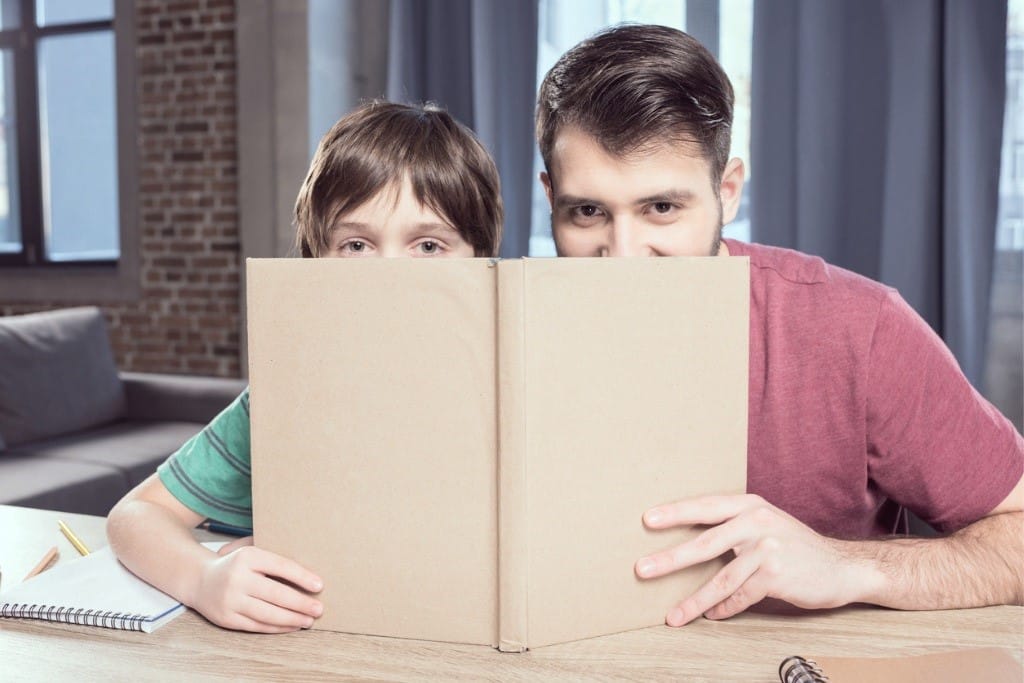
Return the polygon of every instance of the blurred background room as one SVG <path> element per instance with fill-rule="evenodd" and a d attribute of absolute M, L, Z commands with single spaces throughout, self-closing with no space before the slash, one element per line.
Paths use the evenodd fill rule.
<path fill-rule="evenodd" d="M 495 157 L 502 177 L 507 218 L 502 256 L 554 256 L 548 210 L 538 176 L 542 166 L 533 139 L 532 117 L 539 80 L 566 48 L 605 26 L 627 21 L 665 24 L 689 31 L 717 55 L 736 88 L 733 154 L 746 160 L 748 181 L 738 219 L 724 229 L 726 236 L 799 249 L 896 287 L 946 341 L 969 379 L 1018 426 L 1023 422 L 1022 251 L 1024 247 L 1024 0 L 268 0 L 0 0 L 0 409 L 25 392 L 12 377 L 21 364 L 19 333 L 1 327 L 12 316 L 83 306 L 97 307 L 110 345 L 105 352 L 118 372 L 237 380 L 212 393 L 214 403 L 244 385 L 246 370 L 244 259 L 292 255 L 291 207 L 318 139 L 337 118 L 367 97 L 438 102 L 477 132 Z M 89 373 L 70 373 L 56 391 L 89 397 Z M 104 419 L 123 417 L 154 396 L 130 392 Z M 162 458 L 185 431 L 166 435 Z M 183 421 L 203 423 L 203 411 Z"/>

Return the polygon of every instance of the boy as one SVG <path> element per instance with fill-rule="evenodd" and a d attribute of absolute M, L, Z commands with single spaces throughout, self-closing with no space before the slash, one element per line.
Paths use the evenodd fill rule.
<path fill-rule="evenodd" d="M 565 53 L 546 76 L 539 92 L 536 131 L 546 170 L 542 178 L 552 209 L 552 231 L 559 256 L 749 256 L 751 265 L 748 495 L 690 499 L 647 510 L 644 524 L 655 529 L 699 523 L 710 527 L 687 544 L 637 560 L 636 572 L 642 579 L 655 578 L 720 555 L 735 554 L 715 578 L 668 610 L 666 623 L 677 627 L 702 616 L 725 619 L 770 596 L 810 609 L 865 602 L 903 609 L 941 609 L 1024 602 L 1024 541 L 1021 536 L 1024 502 L 1024 437 L 971 387 L 942 342 L 893 290 L 804 254 L 721 238 L 721 227 L 736 216 L 744 178 L 743 162 L 729 157 L 733 94 L 728 78 L 712 55 L 691 36 L 663 26 L 625 25 L 598 34 Z M 950 535 L 934 539 L 890 539 L 902 505 Z"/>
<path fill-rule="evenodd" d="M 346 258 L 373 257 L 454 257 L 495 256 L 500 242 L 502 211 L 498 174 L 491 158 L 473 134 L 443 111 L 431 105 L 417 107 L 374 101 L 343 117 L 321 140 L 295 204 L 296 243 L 303 257 Z M 251 538 L 236 541 L 214 554 L 195 541 L 190 530 L 206 519 L 252 528 L 249 435 L 249 399 L 248 390 L 115 506 L 108 517 L 108 538 L 118 558 L 134 573 L 225 628 L 276 634 L 310 627 L 323 606 L 299 588 L 314 594 L 322 589 L 322 580 L 292 560 L 251 546 Z"/>

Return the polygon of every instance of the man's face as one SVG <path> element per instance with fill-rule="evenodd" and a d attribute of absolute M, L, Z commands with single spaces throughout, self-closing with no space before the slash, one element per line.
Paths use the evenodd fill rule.
<path fill-rule="evenodd" d="M 735 217 L 743 181 L 743 165 L 739 159 L 730 160 L 719 187 L 713 185 L 711 168 L 696 146 L 681 144 L 666 144 L 644 153 L 621 158 L 609 155 L 593 137 L 571 126 L 558 133 L 552 153 L 551 174 L 540 174 L 552 208 L 552 229 L 558 256 L 705 256 L 718 254 L 721 227 Z"/>

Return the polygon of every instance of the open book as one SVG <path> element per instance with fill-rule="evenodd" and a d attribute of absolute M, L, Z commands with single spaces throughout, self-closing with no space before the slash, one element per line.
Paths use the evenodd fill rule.
<path fill-rule="evenodd" d="M 651 532 L 642 527 L 641 513 L 655 505 L 701 494 L 743 493 L 746 480 L 749 261 L 745 258 L 487 260 L 483 259 L 249 259 L 247 274 L 255 544 L 295 559 L 323 577 L 325 612 L 314 627 L 340 631 L 492 645 L 517 650 L 659 624 L 670 607 L 713 575 L 722 563 L 714 562 L 655 581 L 638 581 L 632 567 L 641 556 L 691 538 L 698 529 Z"/>

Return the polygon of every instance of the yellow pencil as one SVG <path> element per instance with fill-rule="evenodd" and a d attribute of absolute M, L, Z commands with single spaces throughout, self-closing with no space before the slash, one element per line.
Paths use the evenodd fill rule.
<path fill-rule="evenodd" d="M 59 526 L 61 531 L 78 552 L 83 556 L 88 555 L 90 552 L 88 548 L 77 537 L 63 521 L 58 521 Z"/>

